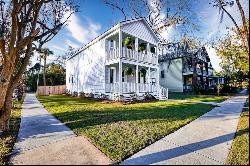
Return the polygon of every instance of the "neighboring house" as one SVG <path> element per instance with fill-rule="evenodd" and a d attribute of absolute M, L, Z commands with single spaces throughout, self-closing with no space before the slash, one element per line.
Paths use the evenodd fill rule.
<path fill-rule="evenodd" d="M 190 51 L 186 51 L 186 54 L 189 54 L 189 56 L 183 54 L 182 50 L 188 49 L 189 48 L 180 48 L 178 44 L 175 45 L 165 46 L 162 47 L 161 54 L 159 58 L 160 72 L 160 85 L 164 87 L 169 89 L 170 92 L 187 92 L 192 91 L 193 72 L 194 68 L 192 65 L 192 58 L 191 54 L 194 54 L 197 59 L 196 69 L 197 79 L 197 84 L 207 90 L 213 88 L 217 84 L 224 84 L 224 78 L 220 76 L 214 76 L 214 71 L 209 57 L 205 48 L 203 47 L 194 52 Z"/>
<path fill-rule="evenodd" d="M 76 92 L 80 93 L 81 92 L 97 94 L 107 94 L 111 100 L 116 96 L 130 97 L 132 93 L 141 96 L 146 93 L 150 93 L 158 99 L 163 100 L 167 99 L 167 86 L 165 89 L 159 85 L 159 74 L 160 76 L 158 60 L 158 48 L 159 40 L 154 32 L 144 18 L 140 18 L 138 19 L 121 22 L 102 34 L 82 48 L 78 50 L 67 59 L 66 66 L 66 87 L 71 93 Z M 129 46 L 124 41 L 129 37 L 132 41 Z"/>

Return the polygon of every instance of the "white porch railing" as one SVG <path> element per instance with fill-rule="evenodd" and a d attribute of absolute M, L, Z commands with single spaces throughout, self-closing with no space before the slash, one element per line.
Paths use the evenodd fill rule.
<path fill-rule="evenodd" d="M 122 58 L 128 60 L 139 62 L 153 64 L 158 64 L 158 62 L 157 55 L 150 52 L 146 53 L 138 52 L 134 50 L 123 47 L 122 50 L 122 54 L 120 58 L 119 53 L 119 49 L 111 49 L 106 51 L 106 52 L 107 61 L 116 60 L 114 59 Z"/>
<path fill-rule="evenodd" d="M 117 83 L 108 83 L 110 84 L 105 84 L 105 91 L 108 92 L 118 93 L 119 91 L 119 84 Z"/>
<path fill-rule="evenodd" d="M 147 83 L 139 83 L 138 86 L 138 92 L 140 93 L 153 92 L 157 92 L 157 88 L 156 85 L 151 84 Z M 136 83 L 124 82 L 123 81 L 121 88 L 122 86 L 122 93 L 133 93 L 137 92 L 137 85 Z M 106 90 L 106 92 L 117 93 L 119 92 L 119 84 L 117 83 L 108 83 L 110 84 L 105 84 Z"/>
<path fill-rule="evenodd" d="M 107 51 L 106 52 L 107 61 L 114 60 L 114 59 L 118 59 L 119 57 L 119 49 L 111 49 Z"/>
<path fill-rule="evenodd" d="M 123 82 L 122 85 L 122 93 L 132 93 L 136 92 L 136 83 Z"/>
<path fill-rule="evenodd" d="M 146 92 L 157 92 L 157 88 L 156 85 L 151 84 L 147 83 L 139 83 L 139 92 L 145 93 Z"/>

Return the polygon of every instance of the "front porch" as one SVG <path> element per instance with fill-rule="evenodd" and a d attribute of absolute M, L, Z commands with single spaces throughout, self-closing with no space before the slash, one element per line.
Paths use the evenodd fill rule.
<path fill-rule="evenodd" d="M 135 64 L 124 63 L 120 62 L 122 63 L 118 63 L 106 66 L 105 73 L 105 92 L 108 93 L 129 94 L 136 93 L 138 94 L 143 93 L 147 93 L 156 94 L 158 91 L 157 81 L 158 79 L 158 74 L 157 76 L 158 69 L 144 66 L 140 66 Z"/>
<path fill-rule="evenodd" d="M 126 82 L 122 82 L 121 89 L 121 93 L 124 94 L 141 93 L 157 93 L 157 86 L 153 84 L 147 83 L 138 83 Z M 119 93 L 119 84 L 117 83 L 108 83 L 106 84 L 105 85 L 105 89 L 106 93 Z"/>

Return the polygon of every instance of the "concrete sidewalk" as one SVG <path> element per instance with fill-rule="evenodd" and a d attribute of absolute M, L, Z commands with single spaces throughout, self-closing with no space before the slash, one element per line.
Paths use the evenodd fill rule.
<path fill-rule="evenodd" d="M 247 96 L 242 95 L 233 97 L 223 102 L 218 104 L 218 107 L 216 107 L 209 112 L 187 125 L 140 151 L 121 163 L 123 165 L 146 165 L 151 164 L 162 165 L 160 164 L 169 165 L 220 165 L 225 164 L 237 127 L 239 118 L 243 107 L 246 100 Z"/>
<path fill-rule="evenodd" d="M 46 111 L 36 98 L 34 94 L 27 94 L 25 98 L 24 102 L 22 106 L 22 111 L 21 122 L 18 136 L 17 141 L 14 146 L 13 153 L 14 155 L 11 157 L 10 164 L 14 164 L 18 165 L 23 164 L 27 165 L 46 164 L 58 164 L 62 165 L 67 164 L 69 165 L 74 164 L 110 164 L 111 160 L 102 153 L 84 137 L 77 137 L 70 129 L 57 119 Z"/>

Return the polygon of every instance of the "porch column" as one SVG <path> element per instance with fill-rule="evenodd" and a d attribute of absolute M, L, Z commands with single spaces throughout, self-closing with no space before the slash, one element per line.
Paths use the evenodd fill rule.
<path fill-rule="evenodd" d="M 150 83 L 151 75 L 151 68 L 149 66 L 148 70 L 147 74 L 148 72 L 148 81 L 146 82 Z"/>
<path fill-rule="evenodd" d="M 139 88 L 138 75 L 139 74 L 138 71 L 138 65 L 136 65 L 136 91 L 137 95 L 139 92 Z"/>
<path fill-rule="evenodd" d="M 122 32 L 120 28 L 119 33 L 119 92 L 120 96 L 122 93 L 122 59 L 121 61 L 122 53 Z"/>
<path fill-rule="evenodd" d="M 150 53 L 150 43 L 147 43 L 147 53 Z"/>
<path fill-rule="evenodd" d="M 122 92 L 122 62 L 120 59 L 119 64 L 119 93 L 121 96 Z"/>
<path fill-rule="evenodd" d="M 152 90 L 150 82 L 151 76 L 150 70 L 151 70 L 149 66 L 148 70 L 147 75 L 148 73 L 147 83 L 148 81 L 148 86 L 147 91 L 151 92 L 151 88 Z"/>
<path fill-rule="evenodd" d="M 135 51 L 139 52 L 138 51 L 139 42 L 137 36 L 135 39 Z"/>
<path fill-rule="evenodd" d="M 150 63 L 151 63 L 152 60 L 150 54 L 150 43 L 147 43 L 147 62 Z"/>
<path fill-rule="evenodd" d="M 159 68 L 158 66 L 156 69 L 157 76 L 156 77 L 156 87 L 159 93 L 160 90 L 159 79 L 160 74 L 159 69 Z"/>
<path fill-rule="evenodd" d="M 120 28 L 119 33 L 119 56 L 121 59 L 122 55 L 122 32 Z"/>

